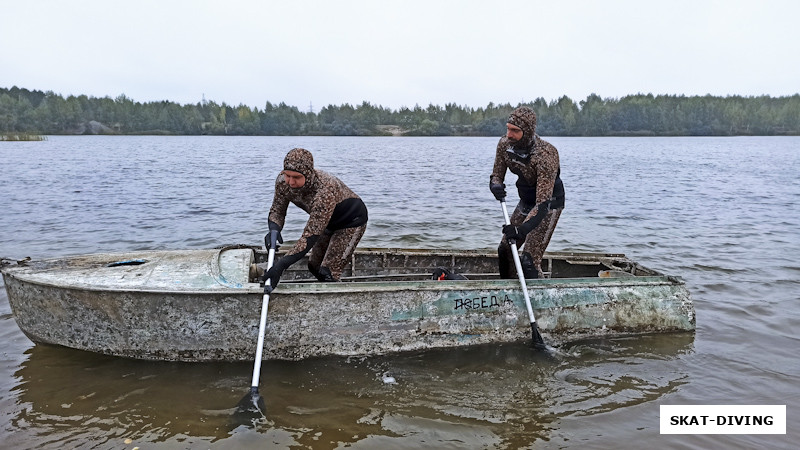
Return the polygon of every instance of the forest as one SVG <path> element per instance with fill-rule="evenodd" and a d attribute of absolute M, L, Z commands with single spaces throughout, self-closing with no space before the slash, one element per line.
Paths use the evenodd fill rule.
<path fill-rule="evenodd" d="M 359 105 L 328 105 L 316 112 L 281 103 L 275 104 L 268 102 L 261 108 L 244 105 L 233 106 L 204 99 L 194 104 L 179 104 L 171 101 L 137 102 L 123 94 L 116 97 L 65 96 L 49 91 L 31 90 L 15 87 L 0 89 L 0 135 L 24 134 L 30 135 L 99 134 L 141 135 L 271 135 L 368 136 L 396 135 L 411 136 L 498 136 L 504 134 L 506 117 L 518 105 L 490 103 L 486 106 L 476 108 L 455 104 L 403 107 L 395 110 L 365 102 Z M 566 96 L 550 101 L 541 98 L 522 104 L 532 107 L 538 115 L 537 133 L 543 136 L 681 136 L 800 135 L 800 94 L 779 97 L 763 96 L 712 96 L 656 95 L 639 93 L 618 98 L 603 98 L 595 94 L 577 102 Z"/>

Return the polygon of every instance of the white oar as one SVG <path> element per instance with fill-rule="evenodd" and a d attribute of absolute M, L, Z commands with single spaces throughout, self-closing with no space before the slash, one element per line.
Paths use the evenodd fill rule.
<path fill-rule="evenodd" d="M 259 416 L 264 416 L 266 408 L 263 398 L 259 394 L 258 390 L 262 359 L 265 333 L 270 292 L 270 280 L 266 280 L 262 302 L 257 345 L 250 391 L 238 403 L 235 415 L 246 417 L 252 415 Z M 267 271 L 272 267 L 274 260 L 275 252 L 277 245 L 277 232 L 270 232 L 270 247 L 268 254 Z"/>
<path fill-rule="evenodd" d="M 547 348 L 539 331 L 536 322 L 525 281 L 518 250 L 515 241 L 509 238 L 508 242 L 512 252 L 518 276 L 524 297 L 531 325 L 533 343 L 535 347 L 545 349 Z M 501 203 L 506 226 L 511 224 L 507 209 L 505 200 L 501 200 Z"/>

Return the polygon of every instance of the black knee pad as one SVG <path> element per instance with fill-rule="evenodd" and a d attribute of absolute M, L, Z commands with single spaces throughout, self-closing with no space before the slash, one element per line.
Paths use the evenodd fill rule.
<path fill-rule="evenodd" d="M 330 270 L 330 269 L 324 266 L 320 266 L 319 271 L 315 275 L 319 281 L 326 282 L 330 282 L 337 281 L 339 280 L 334 279 Z"/>
<path fill-rule="evenodd" d="M 501 243 L 498 247 L 498 262 L 499 274 L 501 279 L 515 279 L 515 269 L 510 262 L 512 258 L 510 247 Z"/>
<path fill-rule="evenodd" d="M 522 252 L 520 256 L 522 268 L 525 279 L 535 279 L 539 277 L 539 273 L 538 268 L 536 268 L 533 262 L 532 255 L 527 252 Z"/>
<path fill-rule="evenodd" d="M 319 271 L 317 266 L 312 265 L 311 262 L 309 262 L 307 267 L 308 267 L 309 272 L 315 277 L 319 279 L 320 275 Z"/>

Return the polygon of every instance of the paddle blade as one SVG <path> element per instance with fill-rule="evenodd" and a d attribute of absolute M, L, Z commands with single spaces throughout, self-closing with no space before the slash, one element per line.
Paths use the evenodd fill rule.
<path fill-rule="evenodd" d="M 252 422 L 265 417 L 266 408 L 263 397 L 259 395 L 257 387 L 251 387 L 250 392 L 239 401 L 234 412 L 234 417 L 239 424 L 252 425 Z"/>
<path fill-rule="evenodd" d="M 532 336 L 532 342 L 534 347 L 538 349 L 547 350 L 547 347 L 545 343 L 541 334 L 540 333 L 536 322 L 531 322 Z"/>

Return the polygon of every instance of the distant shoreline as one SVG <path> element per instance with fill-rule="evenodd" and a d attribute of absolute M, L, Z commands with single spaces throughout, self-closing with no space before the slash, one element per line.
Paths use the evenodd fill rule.
<path fill-rule="evenodd" d="M 566 96 L 549 102 L 542 98 L 518 105 L 489 103 L 486 107 L 475 108 L 454 104 L 405 107 L 395 110 L 364 102 L 359 105 L 329 105 L 316 112 L 312 110 L 305 112 L 294 106 L 267 102 L 263 109 L 243 105 L 235 106 L 209 101 L 183 105 L 168 101 L 141 103 L 122 95 L 114 99 L 89 97 L 84 95 L 64 97 L 51 91 L 34 91 L 13 87 L 0 89 L 0 134 L 62 135 L 189 135 L 294 136 L 468 136 L 498 137 L 504 134 L 506 118 L 517 106 L 527 106 L 535 110 L 538 118 L 536 132 L 543 136 L 621 136 L 800 136 L 800 93 L 785 97 L 699 96 L 637 94 L 618 98 L 604 98 L 593 94 L 578 103 Z"/>

